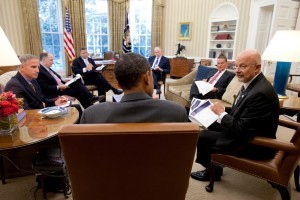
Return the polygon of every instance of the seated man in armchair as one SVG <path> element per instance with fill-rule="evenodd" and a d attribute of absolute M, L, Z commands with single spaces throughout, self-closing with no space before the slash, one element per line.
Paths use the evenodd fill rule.
<path fill-rule="evenodd" d="M 218 58 L 217 61 L 217 70 L 216 72 L 213 70 L 209 72 L 204 80 L 212 84 L 213 84 L 214 88 L 208 93 L 204 95 L 200 94 L 197 87 L 195 83 L 196 79 L 193 83 L 191 87 L 190 94 L 190 99 L 196 98 L 201 99 L 221 99 L 226 90 L 227 87 L 233 78 L 234 78 L 235 74 L 226 70 L 227 68 L 227 57 L 221 54 Z"/>

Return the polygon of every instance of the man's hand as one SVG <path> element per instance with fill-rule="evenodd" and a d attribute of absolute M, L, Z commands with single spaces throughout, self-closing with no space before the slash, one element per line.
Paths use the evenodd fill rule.
<path fill-rule="evenodd" d="M 64 90 L 68 88 L 68 86 L 61 84 L 63 85 L 60 85 L 58 86 L 59 90 L 63 91 Z"/>
<path fill-rule="evenodd" d="M 217 91 L 218 93 L 218 88 L 214 87 L 212 90 L 212 92 L 216 93 Z"/>
<path fill-rule="evenodd" d="M 87 67 L 86 65 L 86 69 L 87 71 L 91 71 L 93 69 L 93 65 L 89 63 Z"/>
<path fill-rule="evenodd" d="M 219 115 L 224 112 L 225 112 L 225 108 L 221 103 L 217 102 L 215 103 L 210 107 L 213 112 L 218 115 Z"/>
<path fill-rule="evenodd" d="M 66 97 L 62 96 L 60 96 L 60 98 L 59 96 L 55 102 L 55 105 L 58 106 L 60 106 L 66 103 L 68 100 Z"/>
<path fill-rule="evenodd" d="M 157 65 L 155 65 L 154 70 L 157 71 L 164 71 Z"/>

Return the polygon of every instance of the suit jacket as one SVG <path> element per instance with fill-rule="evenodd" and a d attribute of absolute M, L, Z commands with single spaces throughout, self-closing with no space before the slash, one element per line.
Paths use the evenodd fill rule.
<path fill-rule="evenodd" d="M 161 56 L 160 62 L 158 64 L 159 67 L 162 68 L 163 72 L 162 73 L 162 80 L 165 80 L 166 76 L 166 74 L 170 73 L 170 63 L 168 58 L 164 56 Z M 154 61 L 156 57 L 157 56 L 153 56 L 149 57 L 148 61 L 151 67 L 152 67 Z M 159 71 L 154 71 L 153 69 L 153 75 L 160 76 L 161 72 Z"/>
<path fill-rule="evenodd" d="M 238 151 L 247 156 L 256 156 L 260 153 L 266 153 L 271 149 L 261 148 L 255 145 L 252 145 L 248 142 L 255 136 L 260 136 L 272 138 L 276 138 L 276 133 L 278 124 L 279 112 L 279 101 L 276 92 L 271 84 L 262 73 L 256 77 L 246 89 L 238 102 L 233 105 L 230 115 L 226 114 L 222 119 L 221 123 L 222 129 L 222 133 L 216 143 L 217 147 L 231 152 Z"/>
<path fill-rule="evenodd" d="M 42 90 L 42 91 L 47 98 L 54 98 L 60 95 L 60 91 L 57 88 L 58 85 L 54 77 L 41 65 L 40 64 L 39 73 L 37 80 Z M 62 83 L 65 83 L 57 73 L 50 68 L 51 71 L 60 79 Z"/>
<path fill-rule="evenodd" d="M 39 85 L 37 81 L 33 80 L 31 81 L 34 86 L 35 90 L 35 92 L 28 83 L 20 73 L 19 72 L 13 77 L 12 77 L 10 81 L 6 84 L 5 91 L 11 91 L 15 94 L 17 98 L 22 98 L 24 99 L 24 103 L 23 107 L 25 110 L 32 109 L 39 109 L 44 108 L 43 103 L 45 103 L 47 107 L 48 106 L 55 106 L 54 100 L 45 98 Z"/>
<path fill-rule="evenodd" d="M 194 96 L 201 99 L 221 99 L 226 90 L 227 87 L 233 78 L 234 78 L 235 74 L 231 72 L 226 70 L 218 80 L 215 84 L 214 87 L 215 87 L 219 90 L 216 92 L 210 92 L 205 95 L 200 94 L 196 85 L 194 81 L 191 87 L 190 94 L 190 98 L 192 98 Z M 209 72 L 206 78 L 208 81 L 213 77 L 216 72 L 213 70 Z"/>
<path fill-rule="evenodd" d="M 113 102 L 105 102 L 100 104 L 96 104 L 90 107 L 85 110 L 81 119 L 81 123 L 115 123 L 138 122 L 188 122 L 188 118 L 186 110 L 181 106 L 173 102 L 166 100 L 158 100 L 154 99 L 145 93 L 139 93 L 125 94 L 119 103 Z M 104 114 L 98 114 L 100 113 L 106 113 Z"/>
<path fill-rule="evenodd" d="M 89 63 L 93 65 L 93 69 L 94 70 L 88 71 L 84 73 L 83 74 L 83 69 L 84 67 L 85 69 L 86 65 L 83 59 L 81 58 L 83 57 L 79 57 L 75 59 L 74 58 L 72 65 L 72 70 L 74 74 L 79 74 L 83 76 L 84 77 L 89 75 L 90 74 L 95 73 L 94 71 L 97 67 L 93 59 L 89 58 L 88 59 Z"/>

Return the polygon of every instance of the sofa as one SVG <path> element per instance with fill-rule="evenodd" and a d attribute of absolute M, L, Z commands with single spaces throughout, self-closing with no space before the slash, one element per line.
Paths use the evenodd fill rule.
<path fill-rule="evenodd" d="M 0 91 L 4 91 L 4 89 L 7 83 L 12 77 L 16 75 L 18 71 L 8 71 L 10 72 L 6 72 L 0 75 L 0 83 L 1 89 Z"/>
<path fill-rule="evenodd" d="M 176 80 L 167 80 L 166 82 L 166 86 L 165 99 L 173 101 L 187 108 L 189 108 L 191 102 L 189 98 L 190 94 L 190 89 L 192 84 L 195 79 L 200 80 L 206 77 L 207 73 L 211 71 L 212 70 L 218 70 L 214 67 L 206 66 L 199 65 L 198 68 L 188 74 L 180 79 Z M 242 84 L 235 76 L 227 87 L 226 91 L 223 95 L 222 97 L 222 101 L 224 101 L 225 105 L 233 104 L 234 100 L 240 89 Z"/>

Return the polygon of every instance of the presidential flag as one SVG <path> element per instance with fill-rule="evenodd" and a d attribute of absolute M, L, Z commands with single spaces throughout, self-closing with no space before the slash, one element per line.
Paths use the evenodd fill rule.
<path fill-rule="evenodd" d="M 125 26 L 123 31 L 123 35 L 122 44 L 123 53 L 126 53 L 131 52 L 131 46 L 130 31 L 129 23 L 128 18 L 128 13 L 126 13 L 125 20 Z"/>
<path fill-rule="evenodd" d="M 66 7 L 65 18 L 64 36 L 64 49 L 69 59 L 70 64 L 75 58 L 75 52 L 72 33 L 71 23 L 68 10 Z"/>

